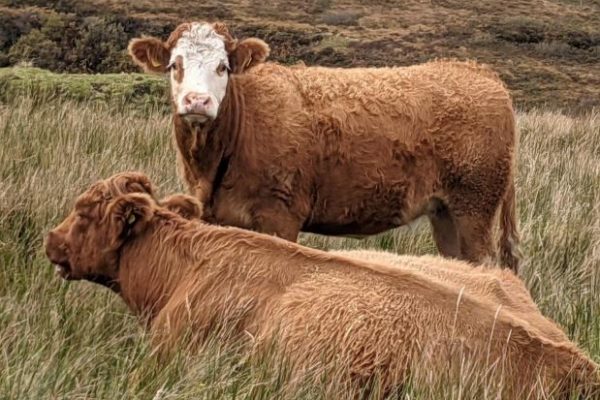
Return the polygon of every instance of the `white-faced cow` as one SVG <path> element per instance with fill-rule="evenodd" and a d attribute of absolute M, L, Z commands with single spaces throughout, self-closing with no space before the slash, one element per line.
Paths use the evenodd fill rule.
<path fill-rule="evenodd" d="M 421 215 L 428 215 L 440 254 L 476 262 L 487 261 L 495 255 L 493 236 L 494 219 L 500 218 L 500 264 L 516 270 L 518 261 L 513 161 L 516 143 L 515 121 L 511 98 L 495 72 L 473 62 L 437 61 L 405 68 L 355 68 L 289 67 L 264 62 L 270 52 L 267 44 L 256 38 L 236 40 L 222 23 L 186 23 L 178 26 L 166 41 L 151 37 L 133 39 L 128 48 L 133 59 L 148 72 L 170 75 L 174 120 L 174 133 L 182 175 L 190 190 L 204 203 L 204 216 L 208 221 L 256 230 L 295 241 L 300 230 L 335 235 L 363 235 L 376 233 L 408 223 Z"/>

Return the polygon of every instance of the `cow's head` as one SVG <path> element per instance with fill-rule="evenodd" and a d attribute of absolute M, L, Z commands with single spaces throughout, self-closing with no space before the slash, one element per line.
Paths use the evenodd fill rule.
<path fill-rule="evenodd" d="M 157 205 L 152 196 L 153 191 L 151 183 L 145 175 L 138 173 L 121 173 L 93 185 L 77 199 L 73 210 L 61 224 L 47 234 L 45 241 L 46 254 L 55 267 L 57 273 L 65 279 L 72 280 L 86 279 L 119 290 L 115 281 L 118 272 L 119 252 L 123 245 L 134 236 L 142 232 L 154 214 Z"/>
<path fill-rule="evenodd" d="M 170 73 L 172 99 L 177 113 L 190 122 L 203 123 L 216 118 L 221 103 L 225 96 L 230 72 L 238 74 L 265 60 L 269 53 L 269 46 L 260 39 L 250 38 L 239 41 L 231 36 L 226 26 L 222 23 L 200 23 L 196 22 L 180 24 L 165 41 L 152 37 L 133 38 L 128 47 L 131 58 L 147 72 L 158 73 Z"/>

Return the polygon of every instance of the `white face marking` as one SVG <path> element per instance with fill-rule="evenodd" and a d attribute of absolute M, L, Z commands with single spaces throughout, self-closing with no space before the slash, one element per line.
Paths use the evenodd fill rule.
<path fill-rule="evenodd" d="M 228 55 L 225 49 L 224 38 L 216 33 L 210 24 L 193 23 L 189 31 L 184 32 L 171 53 L 170 64 L 175 65 L 177 58 L 181 57 L 183 73 L 183 79 L 179 83 L 176 78 L 177 74 L 175 66 L 171 72 L 171 84 L 172 98 L 176 105 L 178 114 L 187 115 L 190 119 L 200 122 L 216 118 L 219 107 L 225 95 L 228 79 L 227 71 L 222 71 L 223 66 L 229 68 Z M 221 73 L 217 72 L 221 68 Z"/>

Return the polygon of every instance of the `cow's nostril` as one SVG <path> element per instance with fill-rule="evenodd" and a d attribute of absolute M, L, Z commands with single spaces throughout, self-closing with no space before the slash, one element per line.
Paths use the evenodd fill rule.
<path fill-rule="evenodd" d="M 185 94 L 183 101 L 185 106 L 202 105 L 204 106 L 209 104 L 211 100 L 211 99 L 210 95 L 204 95 L 197 93 L 193 92 L 186 95 Z"/>
<path fill-rule="evenodd" d="M 182 110 L 181 114 L 190 116 L 207 115 L 210 110 L 212 106 L 212 102 L 211 95 L 207 94 L 203 94 L 195 92 L 191 92 L 186 94 L 183 99 L 182 104 Z"/>

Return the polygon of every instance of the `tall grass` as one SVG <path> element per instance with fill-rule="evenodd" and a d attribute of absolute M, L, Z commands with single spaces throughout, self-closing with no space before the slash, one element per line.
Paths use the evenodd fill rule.
<path fill-rule="evenodd" d="M 76 196 L 93 181 L 122 170 L 141 170 L 150 176 L 163 194 L 181 190 L 171 143 L 169 117 L 161 113 L 125 113 L 114 107 L 65 101 L 42 101 L 26 97 L 0 108 L 0 399 L 91 398 L 103 399 L 126 398 L 266 398 L 281 397 L 314 398 L 332 396 L 326 385 L 296 385 L 292 392 L 285 382 L 286 368 L 250 363 L 238 349 L 213 340 L 194 356 L 183 352 L 164 365 L 153 358 L 144 332 L 115 294 L 86 282 L 66 283 L 56 278 L 42 251 L 42 235 L 66 214 Z M 517 116 L 521 137 L 519 158 L 518 193 L 524 263 L 521 274 L 544 314 L 556 320 L 596 361 L 600 361 L 600 115 L 597 111 L 578 118 L 539 110 Z M 302 243 L 319 248 L 381 248 L 401 253 L 423 254 L 436 252 L 426 223 L 418 222 L 411 226 L 362 240 L 303 235 Z M 449 398 L 458 399 L 495 397 L 459 379 L 442 388 L 409 387 L 402 397 L 408 399 Z M 338 393 L 340 399 L 349 393 Z"/>

